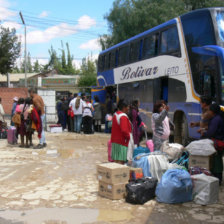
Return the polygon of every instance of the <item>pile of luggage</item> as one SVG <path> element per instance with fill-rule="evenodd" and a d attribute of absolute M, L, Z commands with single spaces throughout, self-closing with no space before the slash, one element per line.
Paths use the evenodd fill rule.
<path fill-rule="evenodd" d="M 129 183 L 122 183 L 124 186 L 117 191 L 122 192 L 119 198 L 107 197 L 112 199 L 120 199 L 125 197 L 127 202 L 135 204 L 142 204 L 154 198 L 159 202 L 171 204 L 188 202 L 193 200 L 195 203 L 203 205 L 217 203 L 219 194 L 219 178 L 213 177 L 210 171 L 212 164 L 212 156 L 216 151 L 212 141 L 208 139 L 191 142 L 186 148 L 179 144 L 169 144 L 168 142 L 164 142 L 160 151 L 153 152 L 148 149 L 143 147 L 139 147 L 134 150 L 132 167 L 118 164 L 120 170 L 125 169 L 129 169 Z M 108 197 L 100 192 L 102 187 L 100 183 L 99 185 L 99 193 L 101 196 Z M 98 168 L 98 176 L 99 182 L 103 181 Z M 109 171 L 105 172 L 105 177 L 111 176 Z M 112 189 L 113 187 L 106 186 L 108 191 Z M 139 169 L 143 170 L 141 176 L 140 173 Z M 97 167 L 105 166 L 103 163 Z M 134 175 L 137 170 L 139 175 Z M 118 178 L 119 174 L 115 172 Z M 125 181 L 128 181 L 126 174 L 126 177 Z M 108 164 L 116 164 L 114 163 L 105 163 Z M 122 171 L 120 175 L 123 176 Z"/>

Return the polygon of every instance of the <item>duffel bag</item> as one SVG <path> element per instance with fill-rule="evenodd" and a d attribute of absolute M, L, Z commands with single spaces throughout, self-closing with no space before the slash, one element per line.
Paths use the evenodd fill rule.
<path fill-rule="evenodd" d="M 126 202 L 134 204 L 143 204 L 148 201 L 154 198 L 155 196 L 155 191 L 157 183 L 157 179 L 149 177 L 145 177 L 147 178 L 143 178 L 132 181 L 126 185 L 126 189 L 127 193 L 126 198 Z"/>
<path fill-rule="evenodd" d="M 189 173 L 185 170 L 181 169 L 168 169 L 164 174 L 161 179 L 159 184 L 157 185 L 156 192 L 157 201 L 159 202 L 171 204 L 176 203 L 181 203 L 188 202 L 192 200 L 192 193 L 193 187 L 191 177 Z"/>

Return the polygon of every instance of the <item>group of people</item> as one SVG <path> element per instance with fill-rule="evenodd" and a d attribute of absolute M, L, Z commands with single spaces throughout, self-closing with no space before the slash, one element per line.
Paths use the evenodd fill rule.
<path fill-rule="evenodd" d="M 39 140 L 39 144 L 33 148 L 37 149 L 40 149 L 47 146 L 46 142 L 44 128 L 45 118 L 44 103 L 42 97 L 38 95 L 36 90 L 35 89 L 31 89 L 30 88 L 29 93 L 30 96 L 24 99 L 25 98 L 20 98 L 14 97 L 13 102 L 14 100 L 13 104 L 11 116 L 11 126 L 15 126 L 16 128 L 16 137 L 20 136 L 20 138 L 21 142 L 20 147 L 24 147 L 28 148 L 33 146 L 32 140 L 32 136 L 35 130 L 36 131 L 37 131 Z"/>
<path fill-rule="evenodd" d="M 98 96 L 94 96 L 93 102 L 91 101 L 91 97 L 84 94 L 79 94 L 75 93 L 72 98 L 70 95 L 69 99 L 63 98 L 57 102 L 56 109 L 57 109 L 58 121 L 57 123 L 61 125 L 64 130 L 68 129 L 69 133 L 70 132 L 80 133 L 82 130 L 84 134 L 91 134 L 95 132 L 102 132 L 101 124 L 102 124 L 103 109 Z M 111 127 L 108 123 L 112 117 L 112 110 L 106 117 L 106 132 L 109 132 Z"/>
<path fill-rule="evenodd" d="M 121 99 L 118 104 L 117 110 L 113 116 L 111 139 L 112 147 L 112 158 L 115 162 L 123 164 L 127 162 L 131 164 L 133 148 L 139 145 L 139 141 L 142 134 L 142 129 L 146 128 L 146 126 L 142 121 L 138 111 L 139 101 L 137 100 L 133 101 L 130 105 L 128 101 Z M 213 157 L 213 162 L 212 173 L 222 181 L 223 163 L 222 158 L 224 147 L 224 119 L 220 107 L 217 103 L 213 103 L 209 96 L 202 96 L 200 100 L 202 111 L 202 118 L 200 122 L 192 122 L 190 125 L 191 128 L 198 127 L 198 133 L 200 133 L 201 139 L 206 138 L 212 139 L 214 141 L 214 145 L 217 151 Z M 171 125 L 173 126 L 172 122 L 169 120 L 168 115 L 169 107 L 163 99 L 155 103 L 153 107 L 153 113 L 151 119 L 151 121 L 153 136 L 154 151 L 159 151 L 164 141 L 169 140 Z"/>

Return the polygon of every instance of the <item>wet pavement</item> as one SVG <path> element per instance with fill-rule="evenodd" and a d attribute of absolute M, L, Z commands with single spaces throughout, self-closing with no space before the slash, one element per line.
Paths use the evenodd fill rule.
<path fill-rule="evenodd" d="M 128 204 L 123 200 L 111 200 L 98 196 L 98 182 L 96 178 L 96 165 L 107 161 L 107 142 L 110 136 L 105 134 L 84 135 L 64 132 L 55 134 L 47 133 L 47 147 L 40 150 L 29 149 L 8 145 L 6 140 L 0 140 L 0 224 L 65 224 L 88 223 L 146 223 L 150 224 L 161 223 L 167 224 L 172 223 L 177 224 L 194 223 L 224 223 L 224 188 L 220 186 L 220 199 L 218 204 L 207 206 L 200 206 L 193 203 L 187 203 L 180 205 L 171 205 L 159 204 L 154 199 L 143 205 L 134 205 Z M 35 137 L 34 143 L 37 144 L 37 138 Z"/>

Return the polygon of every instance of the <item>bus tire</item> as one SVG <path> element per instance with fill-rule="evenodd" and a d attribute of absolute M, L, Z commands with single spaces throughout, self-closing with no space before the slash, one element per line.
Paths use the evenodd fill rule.
<path fill-rule="evenodd" d="M 188 125 L 186 117 L 183 113 L 179 113 L 175 115 L 174 124 L 175 124 L 174 135 L 174 142 L 177 143 L 182 144 L 180 145 L 186 146 L 188 143 L 189 134 L 188 133 Z"/>

